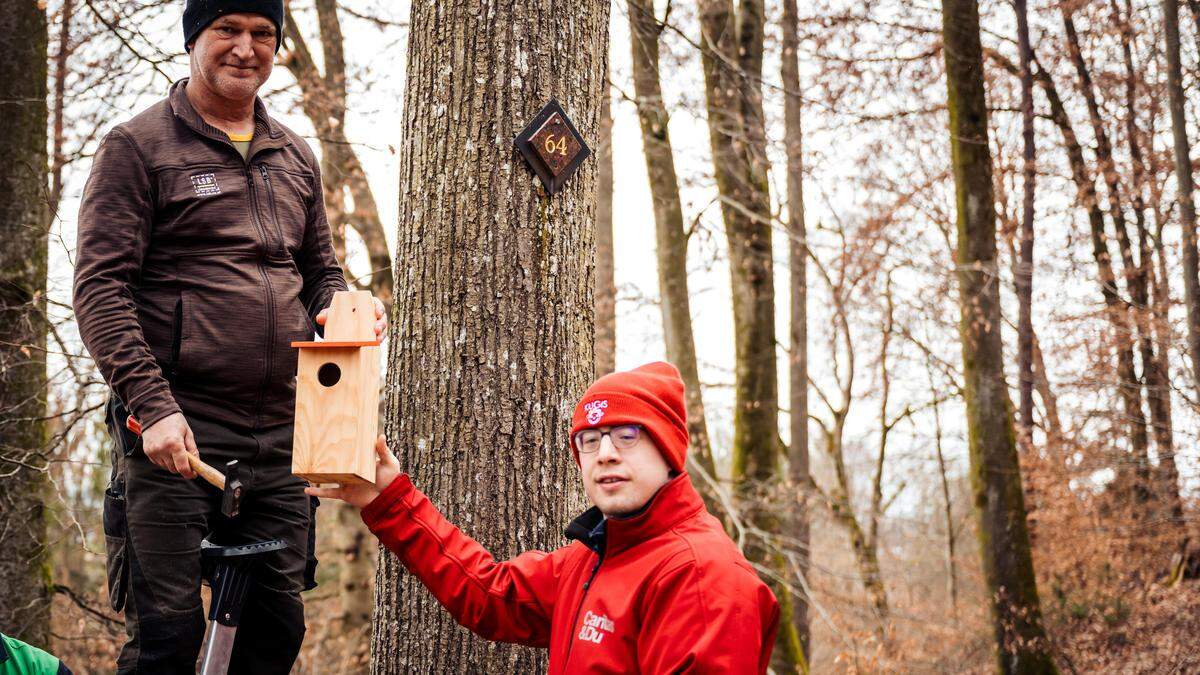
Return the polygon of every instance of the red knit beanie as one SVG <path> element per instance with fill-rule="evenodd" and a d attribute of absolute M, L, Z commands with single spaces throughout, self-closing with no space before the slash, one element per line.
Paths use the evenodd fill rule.
<path fill-rule="evenodd" d="M 671 364 L 664 362 L 654 362 L 629 371 L 613 373 L 600 378 L 590 386 L 576 406 L 572 421 L 571 439 L 581 430 L 594 427 L 638 424 L 645 428 L 669 466 L 676 471 L 683 471 L 689 441 L 683 383 L 678 370 Z M 572 451 L 578 464 L 578 451 L 572 441 Z"/>

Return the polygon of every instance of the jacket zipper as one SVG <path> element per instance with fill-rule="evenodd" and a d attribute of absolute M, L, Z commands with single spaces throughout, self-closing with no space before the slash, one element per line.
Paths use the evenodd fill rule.
<path fill-rule="evenodd" d="M 258 166 L 266 187 L 272 221 L 279 244 L 278 251 L 279 255 L 284 255 L 286 246 L 277 215 L 273 186 L 269 177 L 268 171 L 265 165 L 260 163 Z"/>
<path fill-rule="evenodd" d="M 273 354 L 275 338 L 274 332 L 274 320 L 276 313 L 273 292 L 263 261 L 259 260 L 258 269 L 266 291 L 267 301 L 267 340 L 263 381 L 260 386 L 254 412 L 254 427 L 259 426 L 266 389 L 272 374 Z M 269 232 L 259 216 L 258 202 L 255 190 L 253 172 L 248 161 L 246 175 L 250 200 L 251 219 L 262 233 L 264 240 L 264 257 L 269 253 L 271 249 Z"/>
<path fill-rule="evenodd" d="M 177 377 L 181 352 L 183 313 L 183 309 L 182 294 L 176 300 L 173 314 L 172 335 L 172 344 L 170 368 L 170 377 Z"/>
<path fill-rule="evenodd" d="M 579 616 L 591 586 L 603 561 L 603 555 L 600 555 L 592 570 L 588 579 L 583 585 L 583 594 L 576 609 L 571 625 L 570 632 L 568 636 L 568 645 L 563 664 L 563 672 L 571 672 L 566 668 L 569 664 L 569 659 L 574 643 L 578 638 L 574 631 L 578 622 Z"/>

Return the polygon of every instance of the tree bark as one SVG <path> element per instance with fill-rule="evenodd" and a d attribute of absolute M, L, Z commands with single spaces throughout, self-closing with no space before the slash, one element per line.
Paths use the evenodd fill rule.
<path fill-rule="evenodd" d="M 1032 66 L 1032 53 L 1027 13 L 1026 0 L 1014 0 L 1014 7 L 1016 14 L 1020 61 L 1020 68 L 1024 187 L 1020 230 L 1019 261 L 1015 282 L 1019 308 L 1018 327 L 1019 425 L 1026 449 L 1032 448 L 1033 414 L 1033 393 L 1034 387 L 1032 305 L 1035 191 L 1037 174 L 1034 117 Z"/>
<path fill-rule="evenodd" d="M 933 376 L 933 369 L 927 359 L 926 366 L 929 377 L 931 395 L 934 401 L 933 408 L 936 458 L 938 465 L 943 501 L 943 513 L 946 530 L 946 549 L 947 589 L 953 615 L 957 618 L 958 585 L 956 567 L 956 532 L 950 486 L 943 449 L 943 431 L 941 419 L 940 404 Z"/>
<path fill-rule="evenodd" d="M 685 386 L 691 453 L 695 461 L 712 476 L 717 476 L 707 430 L 694 340 L 687 275 L 688 235 L 685 228 L 669 130 L 669 115 L 663 99 L 659 70 L 659 39 L 662 29 L 655 17 L 652 0 L 628 0 L 628 7 L 631 41 L 633 79 L 643 147 L 655 218 L 658 271 L 662 323 L 667 357 L 680 371 Z"/>
<path fill-rule="evenodd" d="M 1187 136 L 1185 107 L 1186 101 L 1182 83 L 1178 5 L 1177 0 L 1163 0 L 1163 23 L 1166 45 L 1167 69 L 1167 85 L 1173 136 L 1173 148 L 1177 186 L 1177 200 L 1180 210 L 1182 272 L 1184 284 L 1184 302 L 1187 313 L 1187 342 L 1193 373 L 1194 385 L 1200 397 L 1200 285 L 1195 204 L 1193 198 L 1193 180 L 1189 140 Z M 1200 14 L 1196 21 L 1200 26 Z"/>
<path fill-rule="evenodd" d="M 364 525 L 357 509 L 353 507 L 347 509 L 340 503 L 334 508 L 336 529 L 330 538 L 339 557 L 336 563 L 338 571 L 338 588 L 341 604 L 341 623 L 346 631 L 355 631 L 369 624 L 373 608 L 373 575 L 376 568 L 369 549 L 370 533 Z"/>
<path fill-rule="evenodd" d="M 949 131 L 956 191 L 958 281 L 960 289 L 962 355 L 972 489 L 977 514 L 982 564 L 996 640 L 996 667 L 1003 673 L 1044 673 L 1056 671 L 1041 620 L 1041 614 L 1029 543 L 1020 470 L 1015 443 L 1011 408 L 1004 373 L 996 245 L 996 218 L 989 145 L 978 7 L 975 0 L 943 0 L 943 31 L 948 93 Z"/>
<path fill-rule="evenodd" d="M 615 313 L 616 293 L 614 269 L 614 247 L 612 218 L 613 188 L 612 122 L 610 88 L 606 80 L 603 89 L 600 132 L 596 150 L 598 171 L 597 186 L 596 251 L 595 320 L 595 371 L 597 377 L 613 372 L 616 367 L 616 317 Z"/>
<path fill-rule="evenodd" d="M 700 4 L 701 51 L 705 82 L 705 100 L 713 162 L 727 238 L 735 332 L 735 393 L 731 471 L 745 516 L 770 538 L 779 534 L 784 524 L 778 505 L 795 496 L 782 494 L 782 446 L 779 435 L 772 232 L 762 88 L 764 9 L 763 0 L 741 0 L 736 15 L 731 0 L 703 0 Z M 745 552 L 750 560 L 775 571 L 764 577 L 780 600 L 782 616 L 791 616 L 791 594 L 773 576 L 787 577 L 787 564 L 776 541 L 752 541 Z M 802 668 L 804 657 L 799 636 L 792 621 L 782 622 L 772 660 L 776 670 L 793 671 Z"/>
<path fill-rule="evenodd" d="M 797 0 L 783 0 L 781 81 L 784 92 L 784 133 L 787 179 L 789 292 L 790 308 L 789 353 L 789 414 L 790 446 L 788 450 L 788 491 L 795 493 L 789 505 L 787 533 L 796 540 L 798 572 L 807 578 L 810 567 L 810 538 L 807 494 L 810 477 L 808 422 L 807 266 L 808 256 L 803 180 L 804 173 L 802 108 L 798 56 L 799 45 Z M 796 595 L 791 616 L 799 638 L 806 673 L 811 654 L 811 636 L 806 595 Z"/>
<path fill-rule="evenodd" d="M 736 26 L 732 4 L 727 0 L 705 0 L 701 4 L 702 58 L 705 76 L 706 104 L 714 167 L 727 234 L 735 330 L 736 372 L 733 453 L 733 474 L 737 480 L 768 482 L 775 478 L 779 462 L 777 422 L 778 404 L 775 344 L 773 271 L 768 186 L 760 162 L 766 151 L 750 147 L 759 141 L 755 108 L 761 109 L 761 97 L 745 92 L 761 85 L 761 32 L 761 11 L 743 10 Z M 743 38 L 744 33 L 758 34 L 758 43 Z M 745 103 L 747 94 L 755 99 Z"/>
<path fill-rule="evenodd" d="M 52 214 L 56 214 L 61 200 L 63 185 L 62 174 L 66 159 L 64 153 L 64 116 L 66 93 L 67 66 L 71 48 L 70 42 L 74 0 L 62 0 L 60 11 L 57 50 L 54 56 L 53 129 L 51 140 L 52 149 L 51 154 L 49 209 Z"/>
<path fill-rule="evenodd" d="M 4 633 L 45 648 L 50 630 L 50 575 L 45 505 L 49 500 L 47 431 L 46 302 L 49 216 L 47 134 L 48 27 L 45 12 L 36 0 L 13 0 L 0 7 L 0 115 L 6 128 L 0 136 L 0 239 L 4 244 L 0 249 L 0 534 L 0 624 Z"/>
<path fill-rule="evenodd" d="M 400 154 L 400 207 L 396 265 L 399 280 L 385 400 L 388 433 L 403 467 L 446 515 L 501 559 L 531 548 L 549 550 L 563 545 L 562 529 L 585 505 L 567 440 L 570 414 L 594 374 L 593 281 L 596 169 L 591 160 L 551 199 L 514 149 L 513 138 L 550 98 L 559 100 L 589 144 L 596 142 L 607 65 L 609 3 L 595 0 L 567 5 L 549 0 L 522 0 L 483 7 L 425 0 L 413 3 Z M 546 668 L 544 652 L 480 640 L 461 629 L 391 554 L 383 554 L 378 575 L 372 651 L 374 672 L 539 672 Z"/>

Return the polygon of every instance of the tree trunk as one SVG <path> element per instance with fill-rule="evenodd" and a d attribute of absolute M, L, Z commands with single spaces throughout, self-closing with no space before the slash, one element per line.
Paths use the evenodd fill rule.
<path fill-rule="evenodd" d="M 753 102 L 743 104 L 746 89 L 761 85 L 761 25 L 755 30 L 752 21 L 738 21 L 739 29 L 759 35 L 756 57 L 738 52 L 755 51 L 753 43 L 741 40 L 729 0 L 705 0 L 701 4 L 702 51 L 710 141 L 728 243 L 735 331 L 736 371 L 733 450 L 733 474 L 735 478 L 769 483 L 776 475 L 779 457 L 777 424 L 778 402 L 775 356 L 774 299 L 770 209 L 765 174 L 760 174 L 760 150 L 748 147 L 758 141 L 755 119 L 745 111 L 756 107 Z M 732 65 L 758 61 L 758 80 L 751 71 L 743 73 Z M 743 12 L 742 18 L 755 18 L 755 12 Z M 753 85 L 743 85 L 743 80 L 755 79 Z"/>
<path fill-rule="evenodd" d="M 443 512 L 502 560 L 530 548 L 550 550 L 563 544 L 562 529 L 585 505 L 568 444 L 568 423 L 573 406 L 590 382 L 594 363 L 593 282 L 596 170 L 591 160 L 551 199 L 513 148 L 513 139 L 550 98 L 560 101 L 590 145 L 598 135 L 607 64 L 609 3 L 596 0 L 568 5 L 547 0 L 522 0 L 481 8 L 427 0 L 413 3 L 400 156 L 400 206 L 396 270 L 400 271 L 386 397 L 386 429 L 404 469 Z M 374 672 L 537 672 L 545 669 L 545 652 L 480 640 L 458 626 L 391 554 L 383 554 L 378 575 L 372 651 Z"/>
<path fill-rule="evenodd" d="M 668 125 L 669 115 L 663 99 L 659 71 L 659 40 L 661 28 L 655 17 L 652 0 L 628 0 L 633 78 L 644 153 L 655 218 L 658 271 L 662 322 L 668 360 L 679 369 L 685 386 L 691 453 L 695 461 L 714 478 L 716 473 L 707 431 L 693 332 L 687 274 L 687 255 L 688 237 L 686 233 Z"/>
<path fill-rule="evenodd" d="M 613 372 L 616 367 L 616 317 L 615 312 L 616 292 L 614 272 L 614 249 L 612 215 L 613 189 L 612 123 L 610 86 L 606 80 L 603 89 L 600 132 L 596 150 L 598 171 L 597 184 L 596 249 L 595 320 L 595 372 L 597 377 Z"/>
<path fill-rule="evenodd" d="M 52 214 L 56 214 L 61 200 L 63 185 L 62 172 L 65 164 L 64 145 L 64 116 L 66 93 L 66 82 L 68 75 L 67 65 L 71 50 L 70 43 L 74 5 L 74 0 L 62 0 L 59 19 L 59 31 L 56 52 L 54 56 L 53 129 L 51 140 L 51 156 L 49 209 Z"/>
<path fill-rule="evenodd" d="M 365 527 L 356 507 L 344 508 L 345 504 L 339 502 L 334 509 L 336 527 L 330 538 L 338 555 L 338 590 L 341 602 L 341 623 L 348 632 L 360 629 L 370 623 L 373 606 L 373 575 L 375 567 L 369 547 L 370 533 Z"/>
<path fill-rule="evenodd" d="M 1022 486 L 1004 370 L 999 290 L 997 285 L 996 224 L 977 0 L 943 0 L 943 30 L 948 92 L 949 130 L 956 190 L 958 279 L 961 299 L 961 337 L 972 489 L 978 522 L 982 564 L 997 645 L 996 666 L 1003 673 L 1043 673 L 1056 671 L 1041 622 L 1040 608 L 1028 537 Z"/>
<path fill-rule="evenodd" d="M 852 504 L 850 479 L 845 464 L 845 423 L 849 416 L 849 397 L 843 407 L 833 411 L 834 421 L 830 428 L 826 430 L 824 448 L 833 465 L 835 481 L 833 489 L 822 493 L 831 514 L 847 533 L 863 587 L 875 616 L 880 620 L 876 631 L 881 635 L 885 634 L 884 625 L 890 614 L 890 606 L 882 577 L 873 535 L 867 533 L 862 526 Z M 878 507 L 874 495 L 883 488 L 879 483 L 881 472 L 877 472 L 871 485 L 872 507 L 871 518 Z M 816 483 L 810 477 L 810 484 Z"/>
<path fill-rule="evenodd" d="M 778 428 L 778 379 L 775 348 L 773 257 L 766 140 L 761 89 L 764 33 L 764 8 L 762 0 L 741 0 L 736 18 L 731 0 L 704 0 L 700 3 L 701 51 L 705 82 L 706 108 L 713 162 L 727 238 L 735 332 L 735 393 L 731 476 L 736 483 L 744 515 L 770 538 L 780 533 L 785 521 L 779 517 L 779 504 L 795 496 L 780 494 L 785 483 L 780 480 L 782 450 Z M 774 575 L 764 575 L 780 602 L 783 616 L 791 616 L 791 598 L 786 587 L 770 577 L 787 575 L 786 561 L 776 541 L 751 541 L 745 553 L 751 561 L 774 569 Z M 781 623 L 772 663 L 778 671 L 795 671 L 803 667 L 804 657 L 796 626 L 789 620 Z"/>
<path fill-rule="evenodd" d="M 1034 375 L 1033 360 L 1032 292 L 1033 277 L 1034 217 L 1036 179 L 1036 149 L 1035 145 L 1032 67 L 1032 54 L 1026 4 L 1026 0 L 1014 0 L 1020 56 L 1020 67 L 1024 187 L 1020 230 L 1019 263 L 1016 267 L 1015 283 L 1019 309 L 1018 326 L 1019 425 L 1021 437 L 1026 449 L 1032 448 Z"/>
<path fill-rule="evenodd" d="M 1033 388 L 1042 400 L 1044 408 L 1043 431 L 1046 435 L 1046 448 L 1053 453 L 1061 449 L 1062 427 L 1057 405 L 1057 398 L 1051 389 L 1045 369 L 1045 364 L 1036 330 L 1030 324 L 1031 373 Z M 1014 279 L 1019 274 L 1020 258 L 1011 236 L 1008 236 L 1006 241 Z M 1034 424 L 1031 416 L 1030 425 Z"/>
<path fill-rule="evenodd" d="M 1058 412 L 1057 397 L 1051 389 L 1043 354 L 1035 332 L 1033 341 L 1034 363 L 1035 385 L 1045 409 L 1045 432 L 1047 433 L 1050 447 L 1055 450 L 1060 449 L 1063 436 L 1061 420 Z"/>
<path fill-rule="evenodd" d="M 789 506 L 787 533 L 796 540 L 798 572 L 806 578 L 810 567 L 810 542 L 807 490 L 810 478 L 808 419 L 807 270 L 808 254 L 803 187 L 803 129 L 798 57 L 798 14 L 796 0 L 783 0 L 781 81 L 784 92 L 784 136 L 787 165 L 788 250 L 790 317 L 789 346 L 789 413 L 790 445 L 788 453 L 788 492 L 795 492 Z M 795 595 L 791 617 L 800 641 L 806 673 L 811 654 L 811 633 L 809 625 L 807 596 Z"/>
<path fill-rule="evenodd" d="M 933 407 L 936 458 L 938 465 L 943 501 L 943 512 L 946 530 L 946 548 L 947 590 L 953 615 L 957 618 L 958 610 L 957 604 L 958 586 L 956 568 L 956 532 L 950 486 L 943 449 L 943 431 L 941 419 L 940 403 L 933 377 L 933 369 L 927 359 L 926 366 L 929 377 L 931 396 L 934 402 Z"/>
<path fill-rule="evenodd" d="M 1178 204 L 1180 209 L 1182 275 L 1184 283 L 1184 302 L 1187 312 L 1187 343 L 1193 372 L 1194 384 L 1200 397 L 1200 279 L 1198 275 L 1198 262 L 1196 216 L 1193 194 L 1193 180 L 1189 140 L 1187 136 L 1185 109 L 1186 100 L 1182 84 L 1178 0 L 1163 0 L 1163 22 L 1166 44 L 1167 68 L 1167 85 L 1172 126 Z M 1196 21 L 1200 26 L 1200 14 Z"/>
<path fill-rule="evenodd" d="M 1145 219 L 1144 187 L 1146 176 L 1140 140 L 1141 134 L 1136 122 L 1136 75 L 1131 44 L 1136 37 L 1131 25 L 1133 14 L 1132 0 L 1126 0 L 1126 12 L 1121 20 L 1123 61 L 1125 67 L 1126 137 L 1133 170 L 1130 203 L 1133 210 L 1137 239 L 1136 284 L 1130 286 L 1134 316 L 1138 331 L 1138 341 L 1153 437 L 1158 458 L 1156 494 L 1163 504 L 1165 514 L 1175 522 L 1177 527 L 1182 524 L 1182 502 L 1179 490 L 1179 478 L 1175 458 L 1170 393 L 1169 373 L 1164 354 L 1155 354 L 1154 310 L 1151 304 L 1150 287 L 1155 284 L 1148 230 Z M 1120 17 L 1121 13 L 1116 0 L 1112 0 L 1114 14 Z"/>
<path fill-rule="evenodd" d="M 879 521 L 885 508 L 883 498 L 885 461 L 890 433 L 895 425 L 888 417 L 891 389 L 891 372 L 889 364 L 890 341 L 894 333 L 894 300 L 891 273 L 887 272 L 883 297 L 885 304 L 884 320 L 880 332 L 880 352 L 878 361 L 880 376 L 880 396 L 879 419 L 880 431 L 875 466 L 871 482 L 871 498 L 868 513 L 867 529 L 863 559 L 867 564 L 859 564 L 867 573 L 863 576 L 872 580 L 873 586 L 877 612 L 884 618 L 888 617 L 889 610 L 878 559 L 878 529 Z"/>
<path fill-rule="evenodd" d="M 4 633 L 46 648 L 50 629 L 50 582 L 45 505 L 49 500 L 47 430 L 46 305 L 49 211 L 47 207 L 48 172 L 47 131 L 48 28 L 45 12 L 36 0 L 10 0 L 0 10 L 0 114 L 6 128 L 0 136 L 0 239 L 4 244 L 0 249 L 0 534 L 0 625 Z"/>

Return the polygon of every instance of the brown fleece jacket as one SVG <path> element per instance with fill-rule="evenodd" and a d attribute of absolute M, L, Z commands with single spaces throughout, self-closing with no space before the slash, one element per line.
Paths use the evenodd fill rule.
<path fill-rule="evenodd" d="M 244 160 L 224 133 L 203 121 L 185 96 L 186 78 L 172 86 L 169 96 L 107 134 L 94 159 L 80 208 L 73 302 L 81 337 L 107 382 L 145 428 L 177 410 L 242 427 L 265 427 L 293 420 L 296 355 L 290 341 L 312 339 L 316 315 L 346 283 L 334 253 L 324 207 L 318 163 L 304 139 L 269 117 L 261 101 L 255 103 L 255 132 L 248 160 Z"/>

